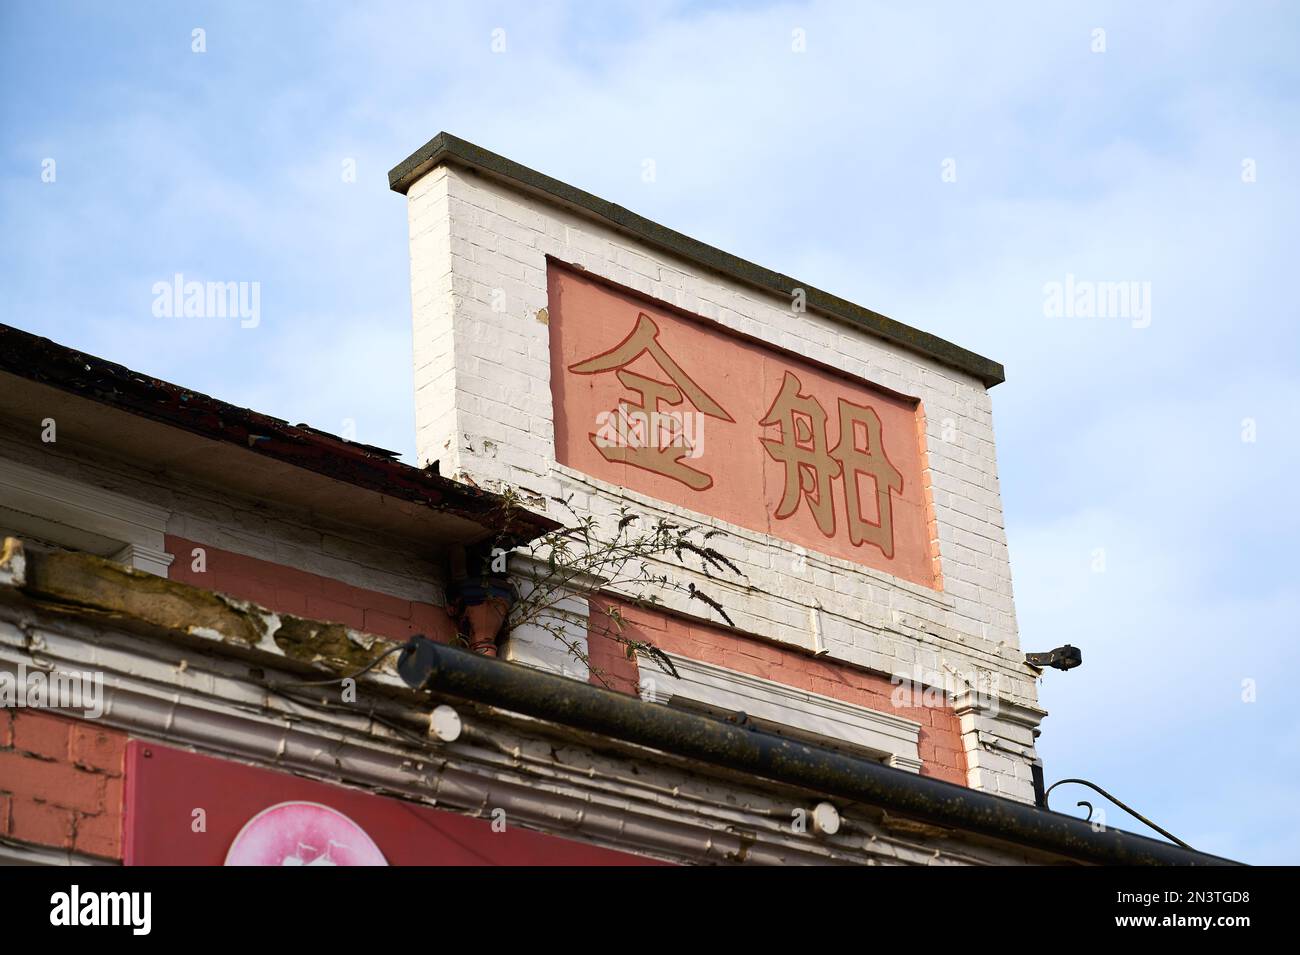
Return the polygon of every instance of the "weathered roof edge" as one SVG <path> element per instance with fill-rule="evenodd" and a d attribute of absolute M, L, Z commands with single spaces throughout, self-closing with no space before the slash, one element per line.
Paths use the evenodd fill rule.
<path fill-rule="evenodd" d="M 1112 827 L 1096 828 L 1088 821 L 720 719 L 649 702 L 565 676 L 423 640 L 414 640 L 396 664 L 387 654 L 397 644 L 385 637 L 355 631 L 343 625 L 272 612 L 254 603 L 118 565 L 107 559 L 83 553 L 27 551 L 19 539 L 0 540 L 0 602 L 16 598 L 65 617 L 89 612 L 99 619 L 183 637 L 213 652 L 344 674 L 368 667 L 367 681 L 404 697 L 414 696 L 398 673 L 406 661 L 413 671 L 425 670 L 423 690 L 492 707 L 806 790 L 874 807 L 904 817 L 1094 864 L 1223 866 L 1241 863 Z"/>
<path fill-rule="evenodd" d="M 495 529 L 494 520 L 503 514 L 501 496 L 401 462 L 392 451 L 350 441 L 303 424 L 298 425 L 225 402 L 59 344 L 5 324 L 0 324 L 0 370 L 65 392 L 210 439 L 235 445 L 333 479 L 422 505 Z M 510 526 L 500 529 L 519 540 L 529 540 L 561 526 L 551 519 L 520 508 L 510 510 Z"/>
<path fill-rule="evenodd" d="M 852 324 L 872 334 L 975 376 L 989 388 L 1006 380 L 1003 365 L 943 339 L 682 234 L 619 206 L 443 131 L 389 172 L 390 189 L 405 195 L 413 183 L 438 165 L 451 163 L 500 179 L 606 222 L 648 244 L 746 284 L 790 297 L 796 289 L 803 289 L 808 307 L 825 315 Z"/>

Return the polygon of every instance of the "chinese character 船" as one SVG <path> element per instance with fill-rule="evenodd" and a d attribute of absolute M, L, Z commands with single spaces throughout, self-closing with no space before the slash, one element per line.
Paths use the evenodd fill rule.
<path fill-rule="evenodd" d="M 802 384 L 796 375 L 787 370 L 778 393 L 760 425 L 781 427 L 781 439 L 759 438 L 769 456 L 786 466 L 782 499 L 774 515 L 780 520 L 792 516 L 804 499 L 821 533 L 830 538 L 837 532 L 832 482 L 842 478 L 847 514 L 849 538 L 854 547 L 868 542 L 879 548 L 887 559 L 894 556 L 891 492 L 900 494 L 903 488 L 902 475 L 886 457 L 882 441 L 880 418 L 872 408 L 838 399 L 839 437 L 834 447 L 828 447 L 827 413 L 816 398 L 802 393 Z M 864 515 L 858 482 L 860 474 L 874 480 L 880 522 L 872 522 Z M 863 425 L 865 447 L 858 447 L 858 425 Z"/>

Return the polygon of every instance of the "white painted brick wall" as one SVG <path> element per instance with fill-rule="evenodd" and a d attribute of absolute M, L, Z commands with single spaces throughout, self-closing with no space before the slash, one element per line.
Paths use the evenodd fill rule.
<path fill-rule="evenodd" d="M 630 238 L 606 225 L 473 173 L 441 166 L 417 182 L 408 192 L 417 359 L 417 421 L 421 462 L 440 459 L 442 473 L 489 487 L 512 486 L 547 496 L 577 493 L 576 501 L 590 513 L 609 516 L 624 499 L 645 512 L 671 514 L 727 530 L 733 537 L 723 547 L 748 575 L 748 589 L 710 583 L 739 628 L 800 647 L 812 648 L 809 607 L 822 607 L 823 639 L 831 657 L 906 677 L 916 666 L 990 675 L 1007 701 L 1036 713 L 1036 686 L 1019 649 L 998 483 L 990 399 L 981 381 L 817 313 L 794 314 L 786 300 L 708 272 Z M 548 327 L 537 315 L 547 304 L 546 255 L 788 350 L 923 401 L 944 590 L 933 591 L 844 560 L 808 552 L 803 573 L 791 572 L 800 547 L 656 501 L 577 473 L 554 462 Z M 999 774 L 983 763 L 971 772 L 972 784 L 997 789 L 989 775 L 1017 780 L 1019 770 Z"/>

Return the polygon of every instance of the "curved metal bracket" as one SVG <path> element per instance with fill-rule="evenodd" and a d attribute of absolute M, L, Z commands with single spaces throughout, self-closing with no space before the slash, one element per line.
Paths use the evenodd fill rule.
<path fill-rule="evenodd" d="M 1085 786 L 1095 791 L 1147 826 L 1156 831 L 1174 843 L 1184 848 L 1192 850 L 1190 845 L 1173 835 L 1097 785 L 1089 781 L 1078 778 L 1067 778 L 1055 782 L 1044 791 L 1044 805 L 1050 809 L 1049 800 L 1051 791 L 1061 784 L 1073 783 Z M 1088 815 L 1084 820 L 1091 822 L 1094 809 L 1091 803 L 1081 800 L 1075 804 L 1080 807 L 1087 807 Z"/>

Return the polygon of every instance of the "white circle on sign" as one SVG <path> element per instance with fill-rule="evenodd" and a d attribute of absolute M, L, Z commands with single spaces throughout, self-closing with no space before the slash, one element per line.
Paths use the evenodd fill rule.
<path fill-rule="evenodd" d="M 224 862 L 226 866 L 384 866 L 388 863 L 377 845 L 359 825 L 343 813 L 319 803 L 297 801 L 280 803 L 261 811 L 247 822 L 233 841 Z"/>

